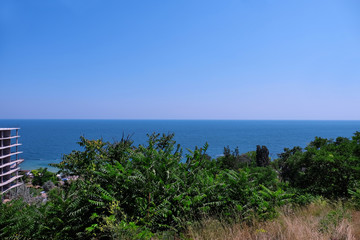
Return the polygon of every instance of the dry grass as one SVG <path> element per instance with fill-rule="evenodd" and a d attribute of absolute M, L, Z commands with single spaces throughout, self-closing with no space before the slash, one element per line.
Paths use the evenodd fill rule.
<path fill-rule="evenodd" d="M 320 201 L 303 208 L 294 209 L 292 208 L 283 208 L 280 212 L 280 216 L 276 219 L 272 221 L 260 222 L 254 222 L 250 225 L 244 224 L 225 225 L 218 221 L 210 219 L 203 221 L 200 225 L 189 228 L 187 235 L 190 239 L 199 240 L 231 240 L 298 240 L 353 240 L 360 239 L 360 212 L 347 210 L 339 203 L 335 204 L 330 204 L 324 201 Z"/>

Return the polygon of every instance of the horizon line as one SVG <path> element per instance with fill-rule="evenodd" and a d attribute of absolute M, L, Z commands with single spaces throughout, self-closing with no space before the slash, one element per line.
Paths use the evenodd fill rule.
<path fill-rule="evenodd" d="M 101 120 L 134 121 L 360 121 L 360 119 L 189 119 L 184 119 L 166 118 L 160 119 L 162 118 L 145 118 L 143 119 L 135 118 L 85 118 L 0 118 L 0 120 Z"/>

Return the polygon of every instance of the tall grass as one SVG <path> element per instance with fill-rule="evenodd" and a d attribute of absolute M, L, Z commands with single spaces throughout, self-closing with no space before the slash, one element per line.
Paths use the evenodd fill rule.
<path fill-rule="evenodd" d="M 281 209 L 279 217 L 271 221 L 261 221 L 255 220 L 250 223 L 224 224 L 222 220 L 207 219 L 196 225 L 191 226 L 187 232 L 187 238 L 197 240 L 213 240 L 217 239 L 226 240 L 276 240 L 303 240 L 307 239 L 316 240 L 353 240 L 360 239 L 360 211 L 349 210 L 340 203 L 333 203 L 333 204 L 320 200 L 305 207 L 285 207 Z"/>

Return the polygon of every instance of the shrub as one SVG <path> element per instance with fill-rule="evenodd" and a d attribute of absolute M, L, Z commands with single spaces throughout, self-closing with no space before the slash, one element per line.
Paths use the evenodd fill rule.
<path fill-rule="evenodd" d="M 349 197 L 348 190 L 354 188 L 360 176 L 360 157 L 357 152 L 360 146 L 360 132 L 356 132 L 351 141 L 350 139 L 339 137 L 335 141 L 316 137 L 306 148 L 304 152 L 299 148 L 293 148 L 292 150 L 286 149 L 284 153 L 279 155 L 278 165 L 280 169 L 280 175 L 284 181 L 288 181 L 291 186 L 299 189 L 304 192 L 316 195 L 321 195 L 325 197 L 334 198 Z"/>
<path fill-rule="evenodd" d="M 45 192 L 47 192 L 56 186 L 55 185 L 52 181 L 48 180 L 50 181 L 45 182 L 42 187 L 43 188 Z"/>

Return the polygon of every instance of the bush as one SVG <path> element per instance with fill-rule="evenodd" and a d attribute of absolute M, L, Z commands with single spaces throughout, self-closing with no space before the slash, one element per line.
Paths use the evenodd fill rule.
<path fill-rule="evenodd" d="M 56 186 L 55 185 L 50 179 L 49 181 L 45 182 L 43 186 L 41 187 L 43 188 L 45 192 L 47 192 Z"/>
<path fill-rule="evenodd" d="M 356 132 L 351 141 L 350 139 L 339 137 L 335 141 L 321 138 L 317 138 L 306 147 L 304 152 L 299 148 L 293 148 L 292 150 L 286 149 L 284 153 L 279 155 L 280 159 L 277 161 L 280 171 L 280 175 L 284 181 L 288 181 L 291 186 L 299 189 L 306 193 L 317 195 L 321 195 L 330 198 L 345 198 L 349 197 L 349 190 L 354 188 L 360 177 L 360 156 L 357 151 L 360 147 L 360 132 Z"/>
<path fill-rule="evenodd" d="M 109 216 L 109 205 L 118 202 L 120 214 L 115 218 L 121 222 L 134 223 L 139 227 L 148 229 L 152 232 L 171 230 L 177 232 L 187 227 L 188 223 L 200 220 L 205 216 L 233 216 L 237 214 L 244 214 L 252 208 L 256 213 L 260 207 L 262 213 L 266 212 L 260 202 L 252 205 L 253 194 L 259 192 L 258 201 L 270 202 L 269 211 L 275 211 L 271 209 L 281 202 L 271 198 L 279 197 L 271 194 L 278 191 L 275 172 L 268 167 L 258 172 L 249 169 L 237 170 L 223 169 L 206 155 L 207 145 L 189 152 L 186 156 L 186 162 L 182 161 L 182 152 L 179 146 L 175 147 L 175 143 L 172 139 L 174 135 L 164 135 L 154 134 L 149 136 L 148 146 L 140 145 L 136 147 L 132 146 L 132 142 L 124 138 L 115 144 L 105 143 L 101 141 L 91 141 L 81 138 L 80 145 L 84 147 L 85 151 L 75 151 L 64 157 L 64 161 L 57 165 L 63 173 L 78 175 L 80 180 L 84 182 L 86 197 L 91 205 L 95 206 L 94 213 Z M 258 183 L 266 184 L 269 196 L 262 197 L 263 188 Z M 89 228 L 94 232 L 97 228 Z M 263 213 L 264 218 L 268 217 Z"/>
<path fill-rule="evenodd" d="M 171 234 L 179 234 L 193 224 L 205 218 L 221 219 L 230 222 L 234 219 L 238 221 L 268 220 L 278 216 L 278 207 L 291 202 L 301 205 L 310 203 L 320 195 L 327 197 L 346 197 L 351 195 L 354 202 L 358 202 L 359 193 L 349 189 L 356 189 L 359 178 L 360 161 L 359 146 L 360 134 L 356 133 L 352 140 L 339 138 L 334 141 L 317 138 L 303 151 L 299 148 L 287 149 L 273 165 L 275 169 L 268 165 L 266 148 L 258 161 L 260 166 L 256 166 L 256 151 L 246 154 L 246 161 L 242 161 L 237 149 L 233 153 L 225 147 L 224 157 L 213 160 L 206 153 L 208 145 L 190 151 L 184 156 L 180 147 L 173 139 L 173 134 L 166 135 L 154 134 L 150 135 L 147 145 L 134 146 L 129 137 L 124 137 L 118 142 L 110 143 L 99 140 L 88 140 L 81 137 L 79 144 L 84 149 L 65 155 L 63 161 L 52 166 L 58 167 L 62 174 L 79 176 L 76 180 L 53 189 L 55 174 L 43 169 L 33 171 L 35 184 L 43 185 L 48 194 L 48 202 L 24 204 L 20 199 L 0 208 L 0 238 L 45 239 L 94 239 L 129 238 L 144 239 Z M 322 221 L 322 228 L 325 232 L 327 226 L 333 227 L 339 222 L 333 221 L 344 217 L 331 214 Z"/>

